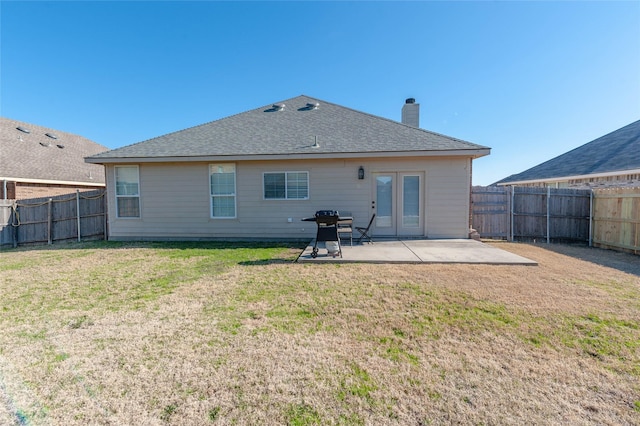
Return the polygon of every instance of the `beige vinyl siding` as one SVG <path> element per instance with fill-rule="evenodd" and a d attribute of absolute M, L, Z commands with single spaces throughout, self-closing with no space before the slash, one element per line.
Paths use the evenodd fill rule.
<path fill-rule="evenodd" d="M 111 239 L 271 239 L 314 238 L 317 229 L 314 222 L 302 222 L 302 218 L 312 216 L 316 210 L 331 209 L 353 213 L 355 226 L 366 226 L 373 211 L 371 207 L 372 187 L 371 175 L 375 172 L 423 172 L 425 177 L 424 187 L 425 236 L 433 238 L 466 238 L 468 234 L 469 180 L 469 159 L 415 157 L 407 160 L 395 159 L 256 161 L 236 161 L 236 219 L 214 219 L 210 218 L 209 163 L 148 163 L 139 165 L 141 218 L 132 219 L 117 219 L 114 211 L 115 199 L 113 192 L 113 165 L 107 166 L 107 183 L 109 190 L 109 227 Z M 263 172 L 307 171 L 309 175 L 309 200 L 265 200 L 263 196 Z M 365 168 L 365 180 L 358 180 L 357 175 L 360 165 Z"/>
<path fill-rule="evenodd" d="M 260 233 L 270 233 L 273 237 L 308 238 L 315 236 L 317 226 L 312 222 L 301 222 L 302 218 L 313 216 L 316 210 L 333 209 L 340 211 L 349 211 L 357 215 L 355 210 L 366 204 L 362 200 L 368 199 L 368 194 L 358 189 L 357 165 L 343 161 L 292 161 L 287 163 L 279 162 L 246 162 L 238 164 L 238 214 L 244 224 L 249 230 L 248 236 L 255 236 Z M 283 172 L 285 171 L 307 171 L 309 175 L 309 200 L 269 200 L 263 198 L 263 172 Z M 360 209 L 360 215 L 364 215 L 364 209 Z M 293 222 L 287 222 L 290 217 Z"/>
<path fill-rule="evenodd" d="M 468 238 L 469 228 L 469 214 L 470 180 L 469 159 L 448 159 L 432 163 L 427 174 L 427 205 L 428 211 L 426 221 L 427 235 L 431 238 Z"/>

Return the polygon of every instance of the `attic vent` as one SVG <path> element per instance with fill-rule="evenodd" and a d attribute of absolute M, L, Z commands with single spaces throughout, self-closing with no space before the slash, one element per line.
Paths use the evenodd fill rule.
<path fill-rule="evenodd" d="M 305 106 L 298 109 L 298 111 L 309 111 L 318 109 L 318 108 L 320 104 L 316 102 L 314 103 L 308 102 Z"/>
<path fill-rule="evenodd" d="M 57 144 L 56 146 L 61 149 L 63 149 L 65 146 L 62 144 Z"/>
<path fill-rule="evenodd" d="M 22 132 L 29 134 L 30 132 L 31 131 L 23 127 L 19 126 L 17 127 L 16 128 L 16 129 Z"/>
<path fill-rule="evenodd" d="M 274 104 L 269 108 L 263 111 L 269 113 L 276 112 L 284 110 L 286 105 L 283 103 L 277 103 L 279 104 Z"/>
<path fill-rule="evenodd" d="M 58 139 L 58 138 L 55 134 L 49 133 L 45 133 L 46 136 L 53 139 Z"/>
<path fill-rule="evenodd" d="M 40 145 L 44 147 L 50 147 L 51 145 L 50 143 L 40 142 Z"/>

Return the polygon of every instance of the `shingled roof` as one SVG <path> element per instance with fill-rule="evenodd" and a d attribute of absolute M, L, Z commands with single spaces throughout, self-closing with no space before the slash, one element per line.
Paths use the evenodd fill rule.
<path fill-rule="evenodd" d="M 104 185 L 104 168 L 99 165 L 85 163 L 84 157 L 96 154 L 107 150 L 107 148 L 81 136 L 7 118 L 0 117 L 0 180 L 57 184 L 100 186 Z"/>
<path fill-rule="evenodd" d="M 633 171 L 640 170 L 640 119 L 613 132 L 592 141 L 561 155 L 520 173 L 512 175 L 497 182 L 497 184 L 521 183 L 531 181 L 535 181 L 558 178 L 572 178 L 605 173 Z"/>
<path fill-rule="evenodd" d="M 477 157 L 489 154 L 489 148 L 407 125 L 306 96 L 302 95 L 297 97 L 197 126 L 89 157 L 87 162 L 98 163 L 110 163 L 128 161 L 198 161 L 223 158 L 234 159 L 342 158 L 367 155 L 466 155 Z"/>

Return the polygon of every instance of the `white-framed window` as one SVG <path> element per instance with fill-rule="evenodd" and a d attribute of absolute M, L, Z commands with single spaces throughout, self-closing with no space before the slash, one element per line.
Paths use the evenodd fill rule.
<path fill-rule="evenodd" d="M 309 176 L 307 171 L 296 171 L 294 172 L 265 172 L 263 175 L 264 200 L 288 200 L 292 199 L 301 200 L 309 199 Z"/>
<path fill-rule="evenodd" d="M 211 208 L 211 218 L 236 218 L 236 164 L 222 163 L 220 164 L 210 164 L 209 168 L 210 182 Z"/>
<path fill-rule="evenodd" d="M 140 199 L 139 176 L 139 170 L 137 165 L 129 166 L 115 166 L 115 181 L 116 213 L 118 218 L 140 218 Z"/>

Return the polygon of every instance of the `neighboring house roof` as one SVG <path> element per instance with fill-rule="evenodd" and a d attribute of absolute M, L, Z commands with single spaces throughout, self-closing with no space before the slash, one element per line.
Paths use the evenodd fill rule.
<path fill-rule="evenodd" d="M 228 160 L 247 159 L 343 158 L 370 156 L 465 155 L 477 157 L 489 154 L 490 148 L 421 129 L 306 96 L 299 96 L 290 99 L 211 122 L 89 157 L 86 161 L 94 163 L 113 163 L 131 161 L 198 161 L 224 158 Z"/>
<path fill-rule="evenodd" d="M 103 166 L 85 163 L 84 157 L 96 154 L 107 150 L 107 148 L 81 136 L 11 119 L 0 117 L 0 181 L 5 180 L 23 182 L 50 184 L 61 184 L 79 186 L 104 186 L 104 170 Z"/>
<path fill-rule="evenodd" d="M 619 173 L 640 173 L 640 120 L 628 125 L 552 159 L 538 165 L 518 174 L 512 175 L 495 183 L 499 185 L 565 178 L 577 179 L 594 175 L 611 175 Z"/>

